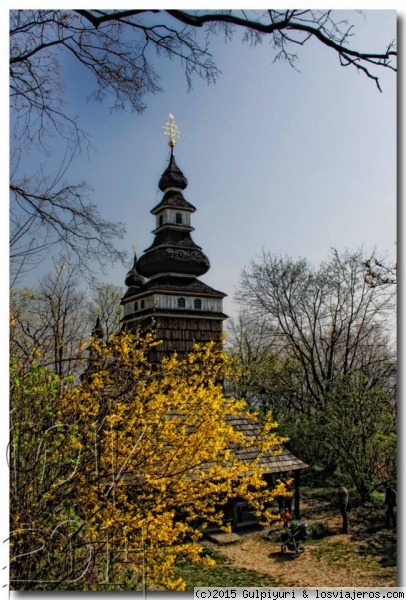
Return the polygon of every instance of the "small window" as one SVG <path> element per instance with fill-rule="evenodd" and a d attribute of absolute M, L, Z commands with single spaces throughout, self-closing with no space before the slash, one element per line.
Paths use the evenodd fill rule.
<path fill-rule="evenodd" d="M 194 309 L 199 310 L 202 308 L 202 303 L 201 299 L 195 299 L 194 302 Z"/>
<path fill-rule="evenodd" d="M 186 304 L 185 301 L 186 300 L 182 297 L 178 298 L 178 308 L 184 309 Z"/>
<path fill-rule="evenodd" d="M 163 224 L 163 215 L 160 215 L 159 218 L 159 226 L 162 226 Z"/>
<path fill-rule="evenodd" d="M 141 309 L 143 309 L 145 305 L 145 303 L 143 299 L 141 302 Z"/>
<path fill-rule="evenodd" d="M 136 312 L 138 309 L 138 302 L 135 302 L 134 308 Z"/>
<path fill-rule="evenodd" d="M 183 224 L 183 217 L 182 213 L 176 213 L 176 224 Z"/>

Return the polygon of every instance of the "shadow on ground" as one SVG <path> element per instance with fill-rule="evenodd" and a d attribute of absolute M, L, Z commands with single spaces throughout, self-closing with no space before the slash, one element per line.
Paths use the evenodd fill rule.
<path fill-rule="evenodd" d="M 384 511 L 377 509 L 368 509 L 361 507 L 356 510 L 357 519 L 362 525 L 354 531 L 353 536 L 354 540 L 360 543 L 360 554 L 363 556 L 371 556 L 379 558 L 379 562 L 382 567 L 395 567 L 397 563 L 397 540 L 396 529 L 393 527 L 388 528 L 384 527 L 385 519 Z"/>
<path fill-rule="evenodd" d="M 271 552 L 268 557 L 272 559 L 276 562 L 281 563 L 289 563 L 292 561 L 296 560 L 297 558 L 293 552 L 291 553 L 283 553 L 283 554 L 279 551 L 275 552 Z"/>

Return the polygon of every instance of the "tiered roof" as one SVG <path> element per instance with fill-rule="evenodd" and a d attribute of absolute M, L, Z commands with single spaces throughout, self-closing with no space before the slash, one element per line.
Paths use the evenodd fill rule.
<path fill-rule="evenodd" d="M 195 244 L 191 237 L 190 232 L 193 228 L 183 223 L 167 222 L 156 230 L 154 242 L 137 261 L 137 270 L 141 275 L 149 278 L 162 274 L 188 275 L 194 277 L 201 276 L 209 270 L 210 262 L 199 246 Z M 168 208 L 174 208 L 191 212 L 196 210 L 194 206 L 185 200 L 181 191 L 187 187 L 187 180 L 177 165 L 174 156 L 172 147 L 169 163 L 159 182 L 159 187 L 164 193 L 163 199 L 151 212 L 156 215 Z"/>
<path fill-rule="evenodd" d="M 173 189 L 166 192 L 163 198 L 160 203 L 151 210 L 151 213 L 154 214 L 158 213 L 164 207 L 176 208 L 180 208 L 184 210 L 188 210 L 195 213 L 196 209 L 190 202 L 186 201 L 181 191 L 176 189 Z"/>
<path fill-rule="evenodd" d="M 155 239 L 140 258 L 134 257 L 134 263 L 132 268 L 127 274 L 125 282 L 128 288 L 123 300 L 127 300 L 134 295 L 139 296 L 151 291 L 171 293 L 179 293 L 203 295 L 221 299 L 227 295 L 200 282 L 197 278 L 206 273 L 210 267 L 209 260 L 200 247 L 192 240 L 191 233 L 194 229 L 190 224 L 189 216 L 177 223 L 173 213 L 171 218 L 165 217 L 159 220 L 157 228 L 153 231 Z M 185 199 L 182 192 L 186 189 L 188 182 L 186 177 L 177 165 L 173 151 L 173 145 L 171 145 L 171 152 L 168 164 L 159 181 L 159 188 L 164 194 L 162 199 L 150 212 L 158 217 L 166 211 L 178 211 L 185 215 L 195 212 L 196 208 Z"/>

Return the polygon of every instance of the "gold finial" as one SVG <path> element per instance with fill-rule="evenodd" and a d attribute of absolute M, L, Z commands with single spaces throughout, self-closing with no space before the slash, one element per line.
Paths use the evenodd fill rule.
<path fill-rule="evenodd" d="M 137 253 L 137 246 L 134 244 L 132 244 L 132 247 L 134 255 Z"/>
<path fill-rule="evenodd" d="M 174 115 L 171 113 L 169 113 L 169 118 L 170 118 L 169 122 L 164 125 L 163 127 L 165 135 L 169 135 L 169 145 L 172 149 L 176 144 L 176 139 L 180 136 L 180 132 L 178 129 L 174 119 Z"/>

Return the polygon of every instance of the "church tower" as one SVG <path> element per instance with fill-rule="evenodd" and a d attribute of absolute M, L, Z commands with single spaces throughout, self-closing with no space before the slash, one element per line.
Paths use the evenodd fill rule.
<path fill-rule="evenodd" d="M 150 211 L 155 217 L 154 241 L 139 259 L 135 254 L 133 268 L 128 272 L 125 282 L 128 288 L 122 300 L 124 307 L 123 327 L 130 328 L 138 326 L 147 329 L 152 323 L 157 339 L 162 340 L 150 357 L 151 362 L 158 363 L 166 356 L 176 352 L 181 356 L 193 349 L 193 344 L 211 341 L 220 342 L 223 330 L 222 323 L 227 317 L 223 312 L 222 302 L 226 294 L 210 287 L 198 279 L 210 269 L 209 260 L 200 247 L 193 240 L 190 233 L 194 230 L 191 217 L 197 209 L 183 197 L 183 191 L 187 188 L 188 181 L 175 162 L 174 148 L 179 132 L 171 114 L 170 120 L 165 127 L 169 139 L 170 153 L 169 163 L 159 181 L 159 188 L 163 193 L 162 200 Z"/>

